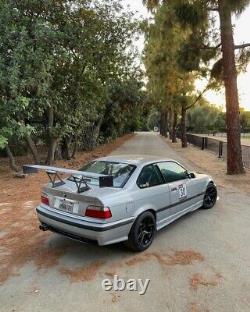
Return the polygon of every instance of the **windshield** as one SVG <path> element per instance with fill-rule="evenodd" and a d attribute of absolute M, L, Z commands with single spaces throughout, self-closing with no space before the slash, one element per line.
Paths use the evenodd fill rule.
<path fill-rule="evenodd" d="M 80 171 L 98 174 L 103 175 L 108 175 L 113 176 L 113 186 L 116 187 L 120 188 L 124 186 L 135 169 L 136 167 L 133 165 L 115 162 L 103 161 L 93 161 L 81 168 Z M 92 180 L 88 182 L 88 184 L 92 184 L 99 185 L 99 181 L 96 179 L 90 179 Z"/>

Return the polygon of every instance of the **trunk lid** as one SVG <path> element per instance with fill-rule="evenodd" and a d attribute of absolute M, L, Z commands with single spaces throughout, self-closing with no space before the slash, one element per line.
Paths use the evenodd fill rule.
<path fill-rule="evenodd" d="M 43 188 L 43 192 L 49 199 L 49 206 L 58 210 L 73 214 L 83 216 L 84 218 L 87 207 L 91 206 L 95 206 L 104 207 L 105 203 L 105 199 L 109 196 L 115 193 L 120 191 L 120 189 L 110 188 L 100 188 L 99 186 L 91 185 L 91 189 L 81 193 L 77 193 L 77 188 L 74 182 L 66 180 L 64 185 L 52 188 L 49 184 Z"/>

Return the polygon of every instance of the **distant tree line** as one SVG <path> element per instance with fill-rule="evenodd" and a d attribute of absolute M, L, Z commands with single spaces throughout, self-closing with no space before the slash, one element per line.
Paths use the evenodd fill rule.
<path fill-rule="evenodd" d="M 202 100 L 200 104 L 190 109 L 187 114 L 186 119 L 186 124 L 187 132 L 195 133 L 200 134 L 207 134 L 226 133 L 226 112 L 222 109 L 224 108 L 211 104 L 204 100 Z M 154 126 L 160 127 L 160 111 L 153 107 L 148 115 L 147 120 L 147 124 L 148 130 L 154 130 Z M 250 133 L 250 111 L 246 111 L 242 108 L 240 111 L 240 117 L 241 133 Z M 181 137 L 181 118 L 182 117 L 178 116 L 177 121 L 177 132 L 179 137 Z"/>
<path fill-rule="evenodd" d="M 187 132 L 210 134 L 221 133 L 226 133 L 227 128 L 226 127 L 226 113 L 222 109 L 210 104 L 204 105 L 199 105 L 190 110 L 187 115 Z M 250 133 L 250 112 L 248 111 L 241 110 L 240 117 L 241 133 Z"/>

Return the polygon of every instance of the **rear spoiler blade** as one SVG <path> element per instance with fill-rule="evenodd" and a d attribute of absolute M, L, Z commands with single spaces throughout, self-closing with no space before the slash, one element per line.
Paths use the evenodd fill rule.
<path fill-rule="evenodd" d="M 58 174 L 59 173 L 67 174 L 72 175 L 79 175 L 86 176 L 86 179 L 82 178 L 80 181 L 80 185 L 79 186 L 75 179 L 74 181 L 78 188 L 78 192 L 80 192 L 81 188 L 81 184 L 84 183 L 88 188 L 87 181 L 88 183 L 88 178 L 94 178 L 99 180 L 99 186 L 102 187 L 113 187 L 113 176 L 103 175 L 88 172 L 86 173 L 82 171 L 63 168 L 51 166 L 37 165 L 23 165 L 23 170 L 24 174 L 32 174 L 36 173 L 40 170 L 45 171 L 48 175 L 53 187 L 55 187 L 64 184 L 64 183 Z M 59 182 L 55 182 L 56 178 L 57 178 L 61 181 Z"/>
<path fill-rule="evenodd" d="M 78 170 L 74 170 L 65 168 L 54 167 L 52 166 L 38 165 L 23 165 L 23 171 L 25 174 L 29 174 L 36 173 L 40 170 L 45 171 L 61 173 L 72 175 L 76 174 L 80 175 L 81 173 L 82 172 Z"/>

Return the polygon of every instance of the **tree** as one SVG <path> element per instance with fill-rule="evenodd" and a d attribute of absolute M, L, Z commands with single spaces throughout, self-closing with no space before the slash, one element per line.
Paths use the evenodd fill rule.
<path fill-rule="evenodd" d="M 239 105 L 237 83 L 237 72 L 235 62 L 235 48 L 233 35 L 232 16 L 232 11 L 243 10 L 246 5 L 250 3 L 250 1 L 237 1 L 233 0 L 229 1 L 223 0 L 218 0 L 218 9 L 220 18 L 221 40 L 222 50 L 223 78 L 225 86 L 226 100 L 226 109 L 227 131 L 227 170 L 228 174 L 235 174 L 244 173 L 243 160 L 242 162 L 241 140 L 240 138 L 241 134 Z"/>
<path fill-rule="evenodd" d="M 176 21 L 175 12 L 173 11 L 173 7 L 161 5 L 155 13 L 155 24 L 150 24 L 145 28 L 146 38 L 146 43 L 144 53 L 144 60 L 148 81 L 147 88 L 153 102 L 157 105 L 161 115 L 160 122 L 160 133 L 165 136 L 166 136 L 168 129 L 171 135 L 172 142 L 176 142 L 176 131 L 178 116 L 185 99 L 194 89 L 194 82 L 193 75 L 182 70 L 178 62 L 177 55 L 183 40 L 187 38 L 188 33 L 183 31 L 180 24 Z"/>
<path fill-rule="evenodd" d="M 225 87 L 226 101 L 227 141 L 228 139 L 227 158 L 227 174 L 237 174 L 244 173 L 242 158 L 240 135 L 239 104 L 237 86 L 237 73 L 235 55 L 235 49 L 243 49 L 244 61 L 248 60 L 247 56 L 250 54 L 244 51 L 250 44 L 248 43 L 236 46 L 233 37 L 232 13 L 241 13 L 247 6 L 250 2 L 249 0 L 243 0 L 239 1 L 233 0 L 214 0 L 208 1 L 196 0 L 188 2 L 168 0 L 163 2 L 166 6 L 174 3 L 179 21 L 185 26 L 191 27 L 193 31 L 191 35 L 195 40 L 189 43 L 183 51 L 189 56 L 194 52 L 193 57 L 189 58 L 191 65 L 190 70 L 197 68 L 199 66 L 201 53 L 205 51 L 209 58 L 217 56 L 220 48 L 222 52 L 222 59 L 217 61 L 215 65 L 217 73 L 220 72 L 218 76 L 222 77 Z M 221 39 L 219 43 L 214 21 L 214 17 L 211 13 L 219 12 L 220 28 L 219 35 Z M 152 0 L 144 1 L 151 9 L 156 7 L 162 1 Z M 198 36 L 201 41 L 196 41 Z M 212 29 L 212 37 L 210 34 Z M 211 40 L 213 44 L 211 47 Z"/>
<path fill-rule="evenodd" d="M 210 104 L 205 101 L 202 101 L 201 105 L 197 106 L 193 108 L 188 112 L 187 121 L 189 131 L 200 134 L 202 133 L 206 133 L 207 134 L 212 132 L 219 131 L 219 127 L 218 126 L 222 125 L 223 121 L 223 114 L 221 108 L 219 108 L 214 105 Z"/>
<path fill-rule="evenodd" d="M 146 42 L 144 54 L 145 54 L 144 60 L 148 81 L 147 87 L 155 103 L 158 103 L 159 110 L 161 111 L 160 128 L 160 133 L 165 136 L 168 128 L 173 143 L 176 142 L 176 130 L 179 114 L 181 117 L 181 133 L 182 147 L 187 147 L 186 128 L 186 114 L 187 110 L 197 103 L 208 87 L 201 94 L 197 95 L 193 92 L 195 88 L 194 81 L 200 74 L 199 70 L 195 71 L 187 69 L 187 60 L 182 65 L 183 58 L 181 53 L 183 46 L 183 42 L 188 43 L 190 39 L 191 28 L 184 31 L 181 24 L 178 20 L 175 10 L 175 6 L 161 4 L 154 13 L 154 23 L 149 25 L 146 29 Z M 167 119 L 170 120 L 171 126 L 167 127 Z"/>
<path fill-rule="evenodd" d="M 109 85 L 107 102 L 105 106 L 105 111 L 100 131 L 103 138 L 111 138 L 111 139 L 129 132 L 134 131 L 139 128 L 139 111 L 143 110 L 144 97 L 142 89 L 142 80 L 137 78 L 135 71 L 134 74 L 126 78 L 126 80 L 118 80 L 118 79 L 110 81 L 108 85 Z"/>
<path fill-rule="evenodd" d="M 0 148 L 8 148 L 8 155 L 11 155 L 10 145 L 15 146 L 24 142 L 28 145 L 33 155 L 35 162 L 40 162 L 40 156 L 36 147 L 37 142 L 45 144 L 47 148 L 47 156 L 45 161 L 51 165 L 56 157 L 70 158 L 77 148 L 90 149 L 98 144 L 132 129 L 132 123 L 128 118 L 133 115 L 133 120 L 139 116 L 139 108 L 134 109 L 132 104 L 127 106 L 123 103 L 118 118 L 124 122 L 115 124 L 111 133 L 101 131 L 105 125 L 104 117 L 109 106 L 110 88 L 110 82 L 119 81 L 120 89 L 126 90 L 127 99 L 140 92 L 141 84 L 141 76 L 137 74 L 138 66 L 134 66 L 133 60 L 136 52 L 133 52 L 132 40 L 138 30 L 137 21 L 134 21 L 131 12 L 124 12 L 119 0 L 112 1 L 108 0 L 40 1 L 36 0 L 30 1 L 10 1 L 0 0 L 0 15 L 1 21 L 0 28 L 2 35 L 0 45 Z M 128 80 L 133 76 L 133 85 L 128 86 Z M 134 101 L 130 101 L 141 106 L 141 101 Z M 101 137 L 105 132 L 105 138 Z"/>

